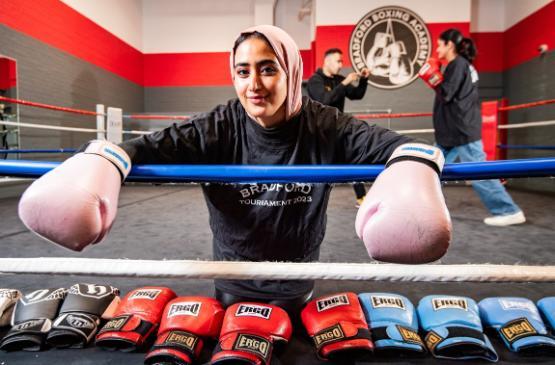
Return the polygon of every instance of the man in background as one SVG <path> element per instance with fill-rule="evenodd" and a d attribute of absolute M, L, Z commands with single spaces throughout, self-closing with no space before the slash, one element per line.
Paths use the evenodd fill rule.
<path fill-rule="evenodd" d="M 367 89 L 369 70 L 365 68 L 359 74 L 352 72 L 345 77 L 339 74 L 343 65 L 343 55 L 341 50 L 337 48 L 331 48 L 326 51 L 324 55 L 324 63 L 308 81 L 308 91 L 309 97 L 325 105 L 335 107 L 344 113 L 345 97 L 351 100 L 359 100 L 363 98 Z M 354 183 L 354 188 L 357 202 L 355 206 L 359 207 L 363 200 L 366 194 L 364 183 Z M 358 87 L 352 84 L 358 80 Z"/>

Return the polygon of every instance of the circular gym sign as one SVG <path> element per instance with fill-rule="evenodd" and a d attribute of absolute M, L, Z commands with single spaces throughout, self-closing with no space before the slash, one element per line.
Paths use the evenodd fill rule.
<path fill-rule="evenodd" d="M 429 57 L 431 53 L 431 39 L 427 27 L 421 18 L 411 11 L 405 8 L 394 6 L 389 6 L 376 9 L 367 14 L 358 22 L 351 35 L 349 47 L 349 52 L 352 65 L 356 72 L 360 72 L 364 68 L 370 69 L 369 83 L 377 88 L 386 89 L 395 89 L 408 85 L 416 78 L 420 69 Z"/>

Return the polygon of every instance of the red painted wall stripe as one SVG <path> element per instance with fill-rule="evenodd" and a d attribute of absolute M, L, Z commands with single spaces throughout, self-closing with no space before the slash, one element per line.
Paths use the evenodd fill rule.
<path fill-rule="evenodd" d="M 313 52 L 312 48 L 307 50 L 300 50 L 301 55 L 303 62 L 303 79 L 305 80 L 309 78 L 312 74 L 314 69 L 313 56 Z"/>
<path fill-rule="evenodd" d="M 169 54 L 144 54 L 144 86 L 148 87 L 163 86 L 210 86 L 231 85 L 231 80 L 229 66 L 229 52 L 219 52 L 215 53 L 191 53 Z"/>
<path fill-rule="evenodd" d="M 231 85 L 231 78 L 229 68 L 229 52 L 217 52 L 213 53 L 190 53 L 168 54 L 144 54 L 144 87 L 177 86 L 220 86 Z M 300 50 L 303 61 L 303 71 L 304 79 L 310 78 L 312 65 L 312 50 Z"/>
<path fill-rule="evenodd" d="M 140 85 L 143 85 L 143 56 L 141 52 L 121 40 L 62 2 L 57 0 L 0 0 L 0 23 L 52 46 L 118 75 Z"/>
<path fill-rule="evenodd" d="M 474 64 L 477 70 L 483 72 L 502 72 L 504 69 L 503 61 L 504 43 L 504 37 L 502 32 L 481 32 L 477 33 L 472 33 L 470 37 L 474 40 L 478 53 Z"/>

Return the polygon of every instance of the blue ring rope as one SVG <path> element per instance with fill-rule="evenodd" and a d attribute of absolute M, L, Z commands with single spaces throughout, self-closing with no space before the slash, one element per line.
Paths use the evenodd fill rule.
<path fill-rule="evenodd" d="M 320 182 L 333 183 L 361 181 L 373 181 L 383 169 L 383 165 L 223 165 L 135 165 L 126 181 L 159 182 L 212 182 L 235 183 L 257 182 L 262 183 L 281 183 L 300 182 L 313 183 Z M 445 166 L 441 177 L 443 181 L 456 180 L 471 180 L 526 177 L 540 177 L 555 176 L 555 158 L 532 158 L 508 160 L 449 164 Z M 23 160 L 0 160 L 0 175 L 18 177 L 36 178 L 58 166 L 60 162 L 35 161 Z"/>
<path fill-rule="evenodd" d="M 514 149 L 533 150 L 555 150 L 555 146 L 553 145 L 511 145 L 501 144 L 497 146 L 497 147 L 501 149 Z"/>

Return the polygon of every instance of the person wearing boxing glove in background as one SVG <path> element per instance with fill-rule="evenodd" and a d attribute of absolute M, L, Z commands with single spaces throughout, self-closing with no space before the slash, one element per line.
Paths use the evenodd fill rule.
<path fill-rule="evenodd" d="M 309 97 L 325 105 L 335 107 L 344 113 L 345 99 L 355 100 L 359 100 L 363 98 L 367 90 L 369 71 L 368 69 L 363 69 L 360 74 L 352 72 L 345 77 L 340 74 L 343 63 L 343 52 L 338 48 L 332 48 L 325 51 L 323 64 L 309 79 L 307 85 L 307 90 Z M 361 204 L 366 194 L 366 189 L 363 183 L 355 183 L 353 186 L 355 193 L 357 208 Z M 358 81 L 358 86 L 352 85 Z"/>
<path fill-rule="evenodd" d="M 410 356 L 427 354 L 426 348 L 419 334 L 419 327 L 417 315 L 414 307 L 408 298 L 401 295 L 389 293 L 362 293 L 358 295 L 363 310 L 368 323 L 371 328 L 372 336 L 376 352 L 385 353 L 389 355 L 406 355 Z"/>
<path fill-rule="evenodd" d="M 107 350 L 116 350 L 128 352 L 142 349 L 152 336 L 157 333 L 158 327 L 160 323 L 165 306 L 171 300 L 177 296 L 171 289 L 164 287 L 141 287 L 131 291 L 122 299 L 114 313 L 112 319 L 106 323 L 98 333 L 96 337 L 96 346 L 100 347 Z"/>
<path fill-rule="evenodd" d="M 156 342 L 145 357 L 145 365 L 166 364 L 183 364 L 187 365 L 195 363 L 199 358 L 205 341 L 218 338 L 222 324 L 225 311 L 219 302 L 212 298 L 191 296 L 189 297 L 179 297 L 174 299 L 167 304 L 164 310 Z"/>
<path fill-rule="evenodd" d="M 318 357 L 327 360 L 353 360 L 362 358 L 372 353 L 374 346 L 366 319 L 356 294 L 347 292 L 318 298 L 308 303 L 301 313 L 301 317 L 308 334 L 312 339 L 316 348 Z"/>
<path fill-rule="evenodd" d="M 86 346 L 95 335 L 101 322 L 101 319 L 111 319 L 119 303 L 119 289 L 113 287 L 108 285 L 86 284 L 75 284 L 70 287 L 66 297 L 63 302 L 59 312 L 59 315 L 54 321 L 51 329 L 47 336 L 47 341 L 49 345 L 59 348 L 82 348 Z"/>
<path fill-rule="evenodd" d="M 67 292 L 66 288 L 50 288 L 44 289 L 36 290 L 19 298 L 15 306 L 11 322 L 12 326 L 9 331 L 0 342 L 0 349 L 6 351 L 38 351 L 43 350 L 46 346 L 46 337 L 52 326 L 52 321 L 56 318 L 61 304 L 66 296 Z"/>
<path fill-rule="evenodd" d="M 514 297 L 491 297 L 483 299 L 479 302 L 480 314 L 484 326 L 492 328 L 497 332 L 509 350 L 521 354 L 536 356 L 544 354 L 551 355 L 555 355 L 555 338 L 549 335 L 547 329 L 535 304 L 530 300 L 526 298 Z"/>
<path fill-rule="evenodd" d="M 439 185 L 437 163 L 432 145 L 423 148 L 407 145 L 412 139 L 381 127 L 358 120 L 337 110 L 301 96 L 302 62 L 298 48 L 290 36 L 280 28 L 264 25 L 246 29 L 236 40 L 230 56 L 230 70 L 238 98 L 182 123 L 177 123 L 154 133 L 126 141 L 117 146 L 95 142 L 31 185 L 20 200 L 20 216 L 27 226 L 42 236 L 75 250 L 102 239 L 113 222 L 121 180 L 126 176 L 131 164 L 271 164 L 275 165 L 366 164 L 385 164 L 399 146 L 406 145 L 380 176 L 370 191 L 372 206 L 382 200 L 388 208 L 375 215 L 361 208 L 360 234 L 375 259 L 419 263 L 436 260 L 444 254 L 449 243 L 450 222 Z M 309 262 L 318 260 L 326 226 L 326 211 L 332 185 L 299 183 L 287 184 L 206 184 L 202 186 L 210 217 L 210 225 L 213 235 L 213 256 L 216 261 L 280 261 Z M 233 280 L 217 279 L 215 297 L 225 306 L 242 301 L 261 301 L 281 306 L 294 317 L 310 299 L 314 284 L 312 280 Z M 421 202 L 420 195 L 428 198 L 424 209 L 405 208 L 413 201 Z M 391 236 L 388 227 L 409 227 Z M 371 224 L 377 220 L 384 224 Z"/>
<path fill-rule="evenodd" d="M 443 75 L 441 72 L 441 63 L 438 59 L 430 58 L 421 68 L 419 72 L 419 76 L 430 88 L 434 89 L 440 85 L 443 81 Z"/>
<path fill-rule="evenodd" d="M 448 29 L 441 34 L 437 42 L 437 54 L 440 60 L 447 62 L 445 70 L 441 73 L 437 61 L 431 60 L 420 69 L 419 76 L 436 91 L 433 110 L 433 121 L 436 144 L 442 151 L 445 156 L 446 163 L 453 163 L 457 158 L 462 162 L 484 162 L 486 157 L 483 148 L 481 132 L 482 126 L 480 106 L 478 91 L 478 73 L 472 64 L 477 52 L 473 40 L 464 37 L 458 29 Z M 488 225 L 499 226 L 505 226 L 524 223 L 525 219 L 524 213 L 515 203 L 499 180 L 477 180 L 472 182 L 473 187 L 492 216 L 485 218 L 484 223 Z"/>
<path fill-rule="evenodd" d="M 234 304 L 227 308 L 221 330 L 218 344 L 215 349 L 210 364 L 212 365 L 237 364 L 262 365 L 270 365 L 276 350 L 281 351 L 291 338 L 292 332 L 292 324 L 286 311 L 274 305 L 244 302 Z"/>

